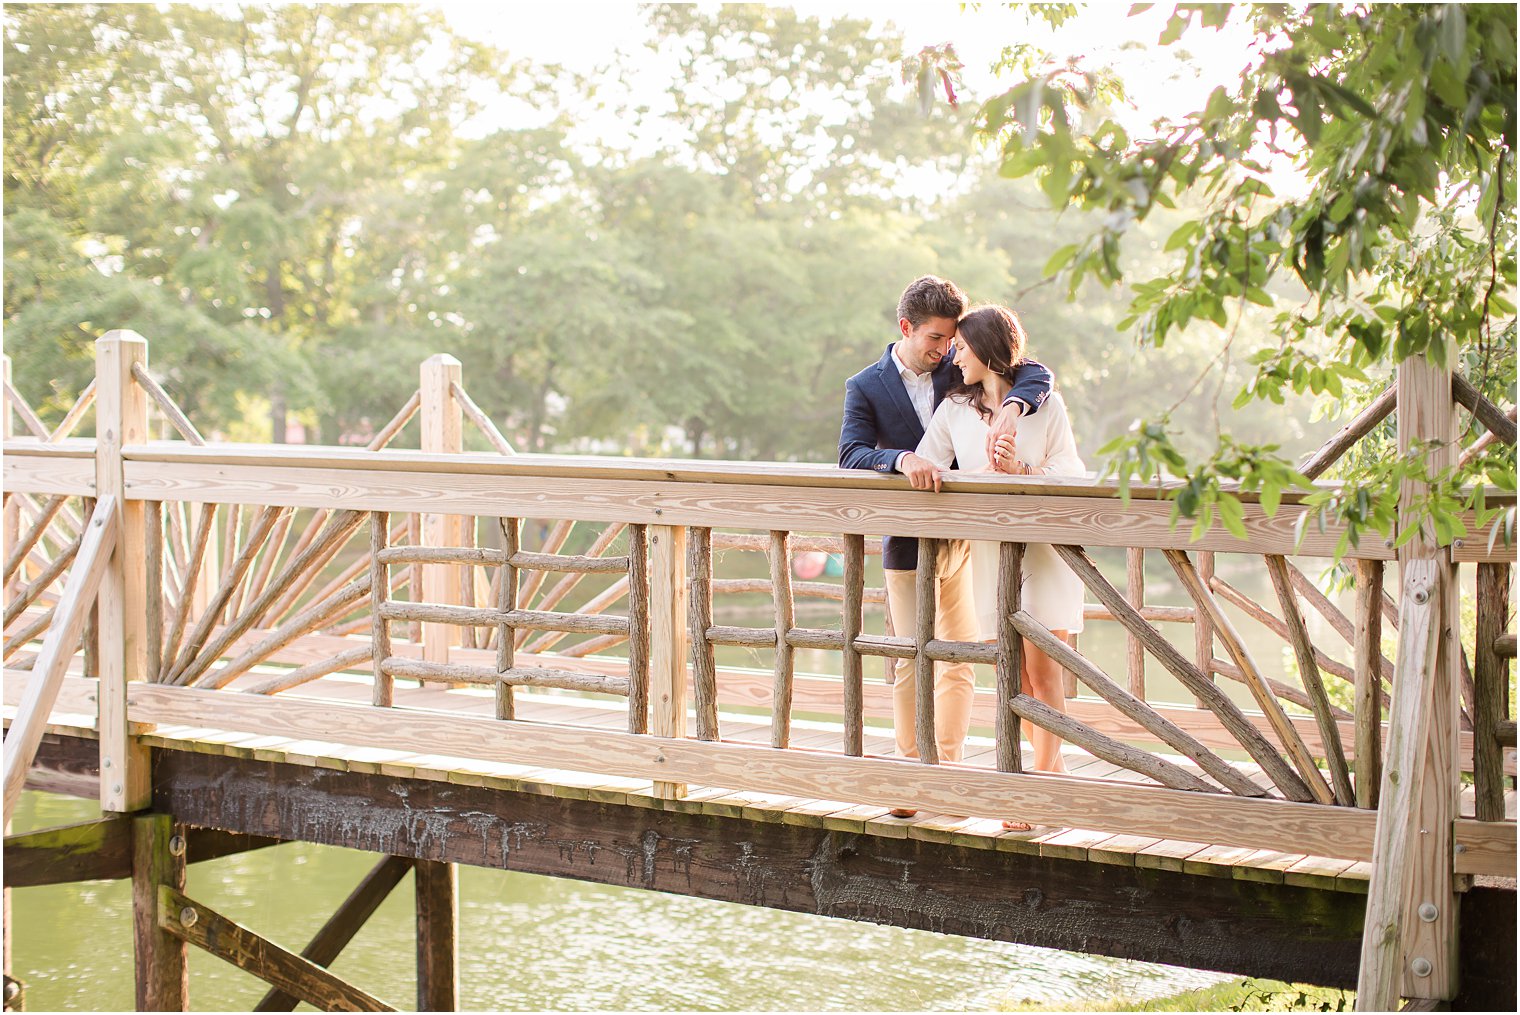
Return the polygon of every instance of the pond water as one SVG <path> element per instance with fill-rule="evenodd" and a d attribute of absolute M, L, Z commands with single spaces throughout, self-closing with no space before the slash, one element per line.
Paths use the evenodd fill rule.
<path fill-rule="evenodd" d="M 1113 999 L 1161 996 L 1226 979 L 1216 974 L 1029 947 L 510 872 L 459 868 L 461 1001 L 466 1010 L 986 1010 L 1016 998 L 1107 1007 Z M 133 1008 L 130 884 L 122 880 L 13 890 L 14 974 L 26 982 L 28 1010 L 110 1011 Z M 376 861 L 374 854 L 297 842 L 191 866 L 186 894 L 292 950 L 299 950 Z M 407 878 L 332 966 L 341 976 L 390 1003 L 409 1010 L 416 1004 L 411 880 Z M 189 959 L 192 1009 L 246 1012 L 264 995 L 262 982 L 192 947 Z M 28 792 L 18 808 L 17 831 L 90 819 L 99 811 L 87 802 Z"/>

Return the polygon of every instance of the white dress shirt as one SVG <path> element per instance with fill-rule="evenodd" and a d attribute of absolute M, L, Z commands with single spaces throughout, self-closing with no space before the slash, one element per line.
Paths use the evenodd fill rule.
<path fill-rule="evenodd" d="M 927 430 L 934 411 L 934 395 L 932 371 L 916 372 L 905 365 L 898 354 L 898 349 L 895 344 L 892 351 L 892 359 L 905 387 L 922 427 Z M 894 469 L 900 471 L 901 460 L 910 452 L 904 451 L 894 463 Z"/>

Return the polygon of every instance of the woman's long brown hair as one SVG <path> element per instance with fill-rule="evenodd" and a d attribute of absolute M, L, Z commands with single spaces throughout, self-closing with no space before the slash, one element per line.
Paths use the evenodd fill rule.
<path fill-rule="evenodd" d="M 1009 308 L 999 305 L 987 305 L 972 309 L 959 319 L 956 342 L 965 342 L 970 349 L 988 368 L 1012 384 L 1017 367 L 1024 361 L 1027 337 L 1018 316 Z M 985 393 L 980 383 L 970 384 L 960 379 L 949 390 L 946 397 L 957 397 L 969 402 L 983 419 L 990 419 L 995 409 L 984 404 Z"/>

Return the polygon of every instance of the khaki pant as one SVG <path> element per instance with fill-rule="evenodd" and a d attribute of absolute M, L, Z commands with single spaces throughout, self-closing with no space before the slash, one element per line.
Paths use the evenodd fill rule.
<path fill-rule="evenodd" d="M 935 635 L 936 639 L 975 642 L 980 640 L 980 631 L 974 598 L 969 546 L 965 540 L 942 541 L 937 559 Z M 940 761 L 960 761 L 970 721 L 976 679 L 971 663 L 935 663 L 934 711 L 936 747 Z M 915 733 L 916 707 L 915 659 L 895 660 L 893 688 L 894 733 L 899 756 L 918 758 Z M 887 601 L 895 636 L 912 638 L 915 632 L 917 603 L 915 571 L 884 570 Z"/>

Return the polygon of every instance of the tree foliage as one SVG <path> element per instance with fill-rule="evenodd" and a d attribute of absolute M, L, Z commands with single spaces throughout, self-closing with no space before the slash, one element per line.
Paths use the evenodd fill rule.
<path fill-rule="evenodd" d="M 927 271 L 956 278 L 976 300 L 1010 303 L 1022 312 L 1037 357 L 1055 367 L 1086 448 L 1123 428 L 1144 396 L 1177 399 L 1168 440 L 1181 454 L 1209 456 L 1210 400 L 1180 396 L 1217 350 L 1217 335 L 1193 327 L 1139 353 L 1116 328 L 1127 304 L 1086 274 L 1075 305 L 1041 273 L 1075 235 L 1103 225 L 1107 209 L 1044 209 L 1041 176 L 1009 180 L 972 134 L 974 102 L 942 104 L 946 80 L 961 94 L 949 47 L 929 47 L 901 67 L 902 37 L 860 18 L 820 19 L 761 5 L 649 5 L 649 50 L 676 72 L 658 97 L 618 86 L 622 65 L 586 78 L 520 60 L 454 35 L 436 13 L 412 6 L 205 8 L 182 5 L 8 5 L 5 14 L 5 314 L 8 344 L 23 392 L 53 391 L 38 409 L 56 420 L 92 374 L 92 340 L 109 328 L 130 327 L 150 338 L 153 368 L 201 427 L 243 439 L 271 439 L 287 416 L 324 443 L 361 443 L 416 390 L 418 362 L 442 351 L 460 358 L 468 392 L 520 449 L 832 461 L 844 378 L 876 359 L 894 335 L 894 302 L 904 282 Z M 1169 269 L 1168 237 L 1207 204 L 1188 197 L 1139 219 L 1114 243 L 1126 270 L 1157 278 Z M 1242 445 L 1308 441 L 1312 395 L 1282 389 L 1290 420 L 1268 399 L 1231 413 L 1230 430 Z M 597 115 L 638 127 L 639 146 L 597 136 Z M 1240 343 L 1265 341 L 1272 322 L 1250 316 L 1237 322 Z M 1224 373 L 1233 387 L 1251 382 L 1255 370 L 1239 356 Z"/>
<path fill-rule="evenodd" d="M 1242 320 L 1269 316 L 1273 340 L 1244 356 L 1255 370 L 1234 401 L 1237 408 L 1308 392 L 1355 411 L 1388 384 L 1393 364 L 1420 354 L 1460 371 L 1494 401 L 1513 404 L 1515 369 L 1515 227 L 1516 17 L 1513 5 L 1178 4 L 1157 45 L 1201 44 L 1233 19 L 1245 19 L 1258 40 L 1237 86 L 1218 86 L 1200 109 L 1133 138 L 1109 104 L 1121 93 L 1094 67 L 1034 60 L 1028 51 L 1009 51 L 1007 63 L 1038 66 L 1022 83 L 984 105 L 983 128 L 1000 143 L 1006 176 L 1034 176 L 1053 207 L 1087 210 L 1091 231 L 1053 256 L 1047 268 L 1075 292 L 1086 278 L 1107 285 L 1130 281 L 1130 311 L 1122 323 L 1143 349 L 1158 349 L 1191 326 L 1215 335 L 1222 360 L 1243 354 L 1232 346 Z M 1424 476 L 1423 448 L 1391 448 L 1391 430 L 1374 453 L 1350 457 L 1341 468 L 1342 491 L 1313 493 L 1311 503 L 1349 525 L 1343 549 L 1370 529 L 1389 536 L 1401 478 L 1416 476 L 1432 481 L 1433 493 L 1419 508 L 1443 544 L 1464 534 L 1459 508 L 1484 509 L 1485 488 L 1515 489 L 1514 449 L 1501 443 L 1438 476 Z M 1121 481 L 1171 474 L 1184 482 L 1175 499 L 1179 514 L 1239 529 L 1239 506 L 1220 480 L 1233 480 L 1272 503 L 1284 489 L 1308 485 L 1273 446 L 1244 444 L 1222 432 L 1212 455 L 1192 457 L 1178 450 L 1176 421 L 1161 411 L 1106 447 Z M 1121 256 L 1122 239 L 1174 210 L 1186 212 L 1164 244 L 1176 257 L 1159 271 L 1141 274 Z"/>

